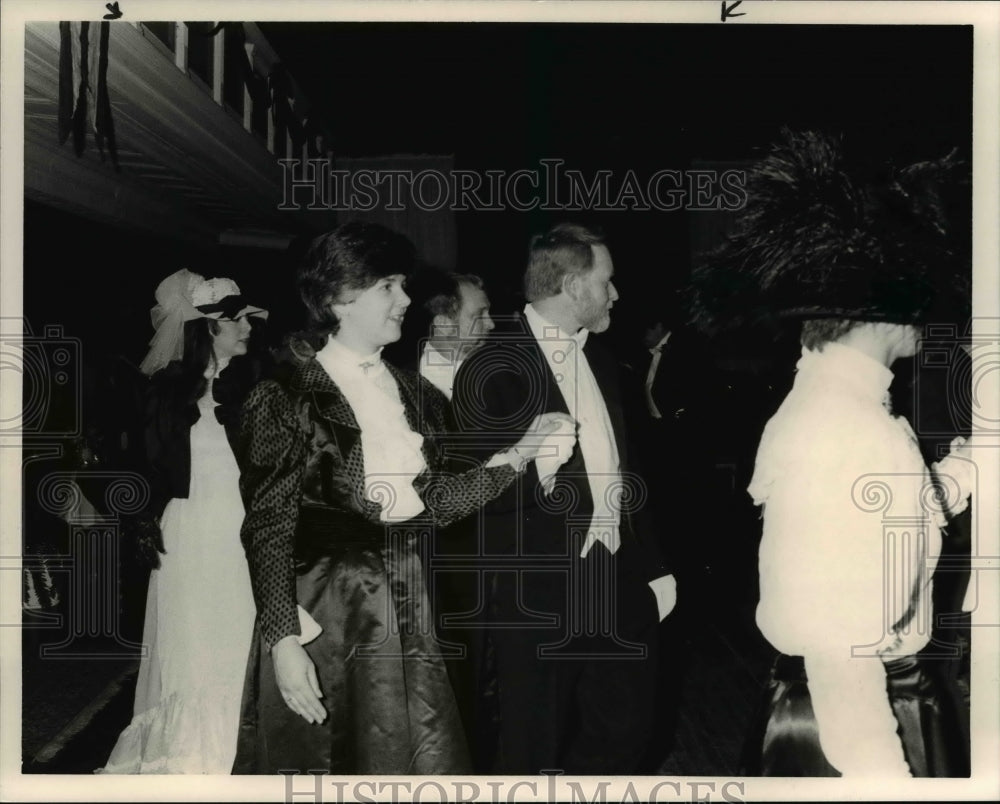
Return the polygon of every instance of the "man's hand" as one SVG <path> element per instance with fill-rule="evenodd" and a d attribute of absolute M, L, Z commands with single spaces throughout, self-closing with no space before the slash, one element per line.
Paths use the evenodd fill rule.
<path fill-rule="evenodd" d="M 560 430 L 566 442 L 560 451 L 565 450 L 567 460 L 576 441 L 576 421 L 566 413 L 556 412 L 546 412 L 535 417 L 526 432 L 513 448 L 521 458 L 527 461 L 536 460 L 546 444 L 548 437 Z"/>
<path fill-rule="evenodd" d="M 536 469 L 541 487 L 546 496 L 552 493 L 555 484 L 556 474 L 560 467 L 570 459 L 577 443 L 576 422 L 566 414 L 551 412 L 537 417 L 525 438 L 537 429 L 546 433 L 543 439 L 537 444 L 535 459 Z"/>
<path fill-rule="evenodd" d="M 321 723 L 325 720 L 327 713 L 321 701 L 322 692 L 319 686 L 314 663 L 300 644 L 296 636 L 292 635 L 279 640 L 273 647 L 271 651 L 277 685 L 287 706 L 310 723 Z"/>

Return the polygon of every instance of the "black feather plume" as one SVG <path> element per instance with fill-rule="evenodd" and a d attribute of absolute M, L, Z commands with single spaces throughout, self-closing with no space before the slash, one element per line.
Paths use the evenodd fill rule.
<path fill-rule="evenodd" d="M 846 163 L 840 138 L 816 132 L 793 132 L 785 129 L 768 154 L 748 172 L 747 200 L 736 229 L 723 246 L 702 258 L 694 267 L 687 300 L 692 322 L 708 334 L 789 317 L 806 318 L 836 317 L 916 323 L 928 313 L 943 282 L 954 286 L 954 276 L 962 271 L 962 251 L 956 247 L 948 196 L 961 187 L 964 167 L 954 151 L 942 159 L 915 164 L 876 180 L 866 181 Z"/>

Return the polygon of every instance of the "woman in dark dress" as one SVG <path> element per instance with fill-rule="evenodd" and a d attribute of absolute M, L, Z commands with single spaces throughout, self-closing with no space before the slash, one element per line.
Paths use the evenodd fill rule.
<path fill-rule="evenodd" d="M 407 239 L 375 224 L 348 223 L 314 241 L 298 274 L 299 288 L 320 348 L 302 359 L 286 382 L 268 381 L 257 387 L 245 405 L 239 455 L 247 516 L 242 530 L 259 615 L 245 685 L 240 741 L 233 773 L 268 773 L 294 769 L 337 773 L 440 774 L 469 772 L 468 754 L 454 697 L 435 638 L 418 548 L 433 529 L 463 518 L 506 489 L 565 415 L 545 414 L 514 449 L 494 456 L 487 464 L 450 472 L 442 440 L 448 430 L 447 400 L 425 379 L 380 360 L 381 348 L 397 340 L 408 299 L 402 286 L 414 263 L 414 249 Z"/>

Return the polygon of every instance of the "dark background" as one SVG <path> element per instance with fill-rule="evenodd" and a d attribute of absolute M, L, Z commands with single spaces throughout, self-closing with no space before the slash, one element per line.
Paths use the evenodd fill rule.
<path fill-rule="evenodd" d="M 839 132 L 854 159 L 901 164 L 942 156 L 954 147 L 971 160 L 972 102 L 972 26 L 817 26 L 707 25 L 260 23 L 260 27 L 334 135 L 335 155 L 451 154 L 460 169 L 540 170 L 540 158 L 560 159 L 589 178 L 600 169 L 646 177 L 660 169 L 684 170 L 702 164 L 746 163 L 762 152 L 784 126 Z M 761 427 L 789 385 L 798 347 L 791 331 L 778 340 L 747 337 L 699 344 L 671 372 L 677 386 L 697 389 L 700 410 L 672 464 L 706 483 L 703 505 L 685 498 L 666 532 L 691 547 L 692 581 L 682 588 L 680 607 L 700 612 L 683 644 L 691 668 L 683 698 L 702 707 L 680 715 L 680 736 L 663 773 L 732 773 L 756 693 L 771 657 L 753 627 L 757 515 L 745 492 Z M 79 372 L 82 392 L 53 397 L 48 428 L 80 418 L 99 452 L 101 435 L 138 428 L 139 365 L 152 332 L 148 315 L 157 283 L 179 267 L 236 278 L 249 298 L 271 309 L 271 337 L 298 323 L 299 310 L 293 287 L 296 242 L 289 252 L 232 247 L 194 248 L 175 233 L 130 231 L 26 200 L 24 222 L 24 315 L 36 335 L 55 324 L 80 349 L 69 373 Z M 498 314 L 517 308 L 528 236 L 566 218 L 600 226 L 609 234 L 621 296 L 609 335 L 625 361 L 637 351 L 645 319 L 667 308 L 690 273 L 693 245 L 724 228 L 715 212 L 506 212 L 457 212 L 458 269 L 485 277 Z M 107 682 L 91 661 L 83 675 L 66 663 L 25 664 L 25 752 L 28 757 Z M 131 689 L 124 685 L 99 735 L 81 733 L 77 750 L 35 770 L 88 772 L 102 762 L 130 712 Z M 897 408 L 919 426 L 925 413 L 949 417 L 948 379 L 914 384 L 915 361 L 897 368 Z M 144 578 L 126 574 L 125 631 L 139 635 Z M 726 635 L 714 649 L 696 648 L 705 621 L 716 622 Z M 60 523 L 26 521 L 25 534 L 41 543 Z M 25 436 L 25 487 L 30 488 L 31 437 Z M 95 690 L 73 692 L 73 685 L 89 673 Z M 913 416 L 914 387 L 930 400 Z M 945 444 L 957 427 L 951 421 L 939 429 Z M 61 459 L 74 464 L 76 448 L 68 443 Z M 118 457 L 138 459 L 135 442 Z M 26 629 L 28 639 L 47 635 Z"/>
<path fill-rule="evenodd" d="M 559 159 L 589 179 L 602 169 L 614 172 L 613 188 L 630 169 L 642 182 L 657 170 L 751 163 L 785 127 L 840 133 L 852 161 L 901 165 L 942 156 L 953 148 L 971 160 L 972 100 L 972 26 L 854 26 L 601 24 L 260 23 L 261 29 L 333 136 L 334 155 L 453 154 L 456 169 L 541 171 L 540 159 Z M 231 247 L 191 248 L 170 230 L 152 234 L 116 227 L 26 201 L 24 261 L 25 318 L 36 334 L 53 323 L 81 344 L 84 416 L 102 427 L 127 414 L 129 384 L 152 336 L 149 315 L 157 282 L 180 267 L 235 278 L 248 296 L 272 311 L 266 336 L 273 340 L 300 323 L 301 308 L 293 284 L 296 257 L 306 240 L 294 241 L 287 251 Z M 567 218 L 600 227 L 609 235 L 620 296 L 608 336 L 624 362 L 642 365 L 641 332 L 651 315 L 676 313 L 675 297 L 688 278 L 695 247 L 716 242 L 738 211 L 515 211 L 457 211 L 458 270 L 482 275 L 499 315 L 519 309 L 521 280 L 529 236 Z M 735 489 L 742 487 L 762 425 L 788 386 L 799 349 L 796 331 L 745 335 L 700 343 L 684 363 L 678 382 L 704 385 L 719 461 L 736 465 Z M 913 366 L 900 366 L 900 375 L 913 378 Z"/>
<path fill-rule="evenodd" d="M 943 155 L 956 146 L 968 156 L 971 142 L 971 27 L 661 25 L 373 24 L 336 25 L 262 24 L 262 28 L 312 100 L 323 108 L 335 133 L 334 151 L 351 155 L 428 152 L 454 154 L 457 168 L 537 169 L 540 158 L 557 158 L 588 176 L 600 168 L 646 176 L 661 168 L 686 169 L 695 161 L 750 160 L 773 140 L 782 125 L 843 133 L 849 152 L 902 164 Z M 645 308 L 661 290 L 682 284 L 689 269 L 692 218 L 717 212 L 616 212 L 561 215 L 538 211 L 526 213 L 457 213 L 460 268 L 487 276 L 502 305 L 513 303 L 505 291 L 517 285 L 529 236 L 565 216 L 600 225 L 610 234 L 622 292 L 622 311 Z"/>
<path fill-rule="evenodd" d="M 334 134 L 333 151 L 339 156 L 409 153 L 453 154 L 457 169 L 540 170 L 540 158 L 558 158 L 590 178 L 596 170 L 633 171 L 642 179 L 660 169 L 687 170 L 694 161 L 725 162 L 751 159 L 773 140 L 782 125 L 843 133 L 849 154 L 900 164 L 941 156 L 954 147 L 971 158 L 972 26 L 794 26 L 619 24 L 260 23 L 260 27 Z M 249 295 L 268 299 L 277 329 L 291 324 L 298 313 L 291 283 L 292 257 L 281 252 L 227 247 L 195 251 L 164 231 L 158 236 L 114 228 L 28 202 L 25 213 L 25 314 L 36 329 L 47 323 L 62 323 L 69 334 L 87 337 L 87 352 L 117 351 L 137 363 L 151 334 L 147 314 L 157 282 L 179 266 L 236 277 Z M 621 296 L 613 334 L 632 341 L 639 321 L 687 278 L 691 260 L 691 232 L 718 212 L 617 211 L 561 214 L 537 211 L 457 212 L 459 270 L 484 275 L 500 313 L 515 308 L 529 235 L 567 217 L 600 226 L 610 235 Z"/>

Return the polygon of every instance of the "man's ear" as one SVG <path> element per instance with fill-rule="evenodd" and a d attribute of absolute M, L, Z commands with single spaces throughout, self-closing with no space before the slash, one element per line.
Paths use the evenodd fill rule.
<path fill-rule="evenodd" d="M 581 275 L 576 272 L 570 271 L 563 275 L 561 283 L 561 291 L 571 299 L 576 300 L 579 293 L 579 283 Z"/>

